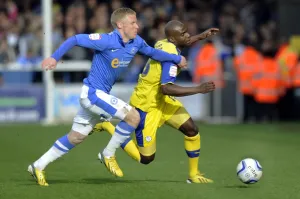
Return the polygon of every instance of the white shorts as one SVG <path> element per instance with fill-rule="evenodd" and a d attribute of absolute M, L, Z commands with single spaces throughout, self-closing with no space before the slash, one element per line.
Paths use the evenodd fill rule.
<path fill-rule="evenodd" d="M 109 121 L 113 116 L 119 119 L 124 120 L 127 114 L 132 108 L 130 105 L 119 99 L 102 91 L 83 85 L 80 98 L 80 107 L 78 112 L 73 121 L 72 131 L 73 130 L 80 133 L 84 135 L 88 135 L 92 130 L 95 125 L 101 121 L 107 120 Z"/>

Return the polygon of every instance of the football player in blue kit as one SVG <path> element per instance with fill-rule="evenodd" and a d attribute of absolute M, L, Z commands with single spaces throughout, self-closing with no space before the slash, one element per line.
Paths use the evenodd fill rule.
<path fill-rule="evenodd" d="M 44 59 L 42 63 L 42 68 L 46 70 L 51 70 L 56 68 L 57 63 L 68 50 L 75 46 L 79 46 L 95 50 L 89 75 L 84 79 L 80 97 L 80 107 L 78 113 L 74 118 L 72 127 L 69 133 L 56 140 L 50 149 L 37 160 L 28 166 L 28 171 L 35 179 L 38 184 L 42 186 L 48 186 L 45 176 L 44 170 L 48 164 L 54 161 L 64 155 L 77 145 L 81 143 L 88 135 L 92 131 L 94 126 L 100 121 L 100 118 L 108 119 L 115 117 L 121 120 L 116 126 L 114 134 L 101 154 L 103 163 L 110 172 L 116 176 L 122 177 L 123 173 L 116 161 L 115 156 L 115 152 L 125 140 L 129 138 L 132 132 L 134 132 L 140 121 L 140 116 L 138 111 L 134 108 L 120 99 L 110 95 L 111 89 L 121 72 L 123 67 L 127 67 L 130 62 L 136 53 L 140 53 L 160 62 L 170 61 L 176 64 L 180 67 L 186 67 L 187 63 L 185 58 L 179 55 L 171 54 L 162 51 L 151 47 L 137 34 L 138 28 L 137 20 L 135 11 L 129 8 L 119 8 L 112 13 L 111 18 L 111 22 L 114 28 L 114 32 L 103 34 L 79 34 L 69 38 L 53 53 L 51 57 Z"/>

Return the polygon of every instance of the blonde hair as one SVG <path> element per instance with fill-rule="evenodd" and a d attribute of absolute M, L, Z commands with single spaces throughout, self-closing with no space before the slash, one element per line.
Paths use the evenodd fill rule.
<path fill-rule="evenodd" d="M 129 8 L 119 8 L 115 10 L 112 14 L 110 20 L 113 27 L 116 28 L 117 26 L 117 22 L 119 21 L 128 15 L 136 15 L 136 12 L 133 10 Z"/>

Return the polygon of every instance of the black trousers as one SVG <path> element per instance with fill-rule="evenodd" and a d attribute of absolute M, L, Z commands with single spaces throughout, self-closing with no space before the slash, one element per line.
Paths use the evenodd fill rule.
<path fill-rule="evenodd" d="M 257 108 L 257 112 L 256 117 L 257 122 L 261 122 L 268 121 L 268 122 L 277 121 L 278 119 L 278 113 L 277 104 L 259 103 Z"/>
<path fill-rule="evenodd" d="M 244 109 L 243 122 L 246 122 L 254 119 L 256 114 L 257 104 L 252 95 L 245 95 L 243 96 L 244 100 Z"/>
<path fill-rule="evenodd" d="M 286 92 L 285 96 L 282 97 L 279 101 L 278 105 L 279 115 L 279 119 L 282 121 L 290 121 L 294 119 L 295 119 L 295 108 L 294 104 L 295 104 L 294 94 L 294 90 L 292 89 L 287 89 Z"/>

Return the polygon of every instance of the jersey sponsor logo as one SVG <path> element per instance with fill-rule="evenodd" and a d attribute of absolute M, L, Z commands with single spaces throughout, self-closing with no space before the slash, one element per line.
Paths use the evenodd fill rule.
<path fill-rule="evenodd" d="M 120 61 L 119 60 L 118 58 L 114 58 L 111 63 L 112 68 L 125 67 L 127 67 L 129 64 L 131 60 L 125 61 L 124 60 Z"/>
<path fill-rule="evenodd" d="M 119 64 L 119 60 L 120 59 L 116 58 L 112 60 L 111 64 L 112 68 L 118 68 Z"/>
<path fill-rule="evenodd" d="M 101 35 L 99 34 L 89 34 L 89 39 L 92 40 L 100 40 L 101 39 Z"/>
<path fill-rule="evenodd" d="M 176 77 L 177 75 L 177 66 L 173 65 L 172 65 L 169 70 L 169 75 L 172 77 Z"/>

